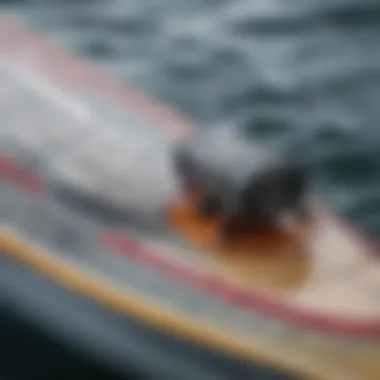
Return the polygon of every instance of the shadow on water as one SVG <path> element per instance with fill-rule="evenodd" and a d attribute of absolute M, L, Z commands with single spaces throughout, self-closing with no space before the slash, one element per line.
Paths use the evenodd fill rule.
<path fill-rule="evenodd" d="M 89 360 L 79 360 L 77 356 L 68 349 L 59 345 L 41 332 L 32 329 L 28 326 L 16 320 L 13 315 L 8 315 L 2 312 L 0 316 L 2 330 L 4 331 L 1 335 L 2 342 L 1 349 L 2 361 L 0 373 L 2 379 L 8 380 L 25 379 L 50 379 L 65 380 L 71 378 L 73 374 L 81 378 L 86 378 L 96 380 L 103 380 L 110 379 L 110 374 L 99 368 Z M 38 350 L 34 349 L 38 346 Z"/>

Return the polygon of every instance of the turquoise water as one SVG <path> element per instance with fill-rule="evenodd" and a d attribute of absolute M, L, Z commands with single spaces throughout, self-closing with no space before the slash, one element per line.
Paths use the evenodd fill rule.
<path fill-rule="evenodd" d="M 380 114 L 380 1 L 360 0 L 156 0 L 41 0 L 3 1 L 4 9 L 14 12 L 75 52 L 87 57 L 123 81 L 131 82 L 143 90 L 178 108 L 201 124 L 229 123 L 256 138 L 278 140 L 287 143 L 301 158 L 309 160 L 314 178 L 314 190 L 335 209 L 349 217 L 369 233 L 380 236 L 380 186 L 379 155 L 380 131 L 377 126 Z"/>

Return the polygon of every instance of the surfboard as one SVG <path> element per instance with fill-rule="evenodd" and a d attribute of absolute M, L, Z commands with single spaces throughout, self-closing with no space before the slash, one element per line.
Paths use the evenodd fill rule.
<path fill-rule="evenodd" d="M 306 379 L 377 379 L 380 368 L 380 270 L 375 244 L 359 234 L 324 206 L 312 200 L 312 222 L 287 234 L 266 230 L 255 231 L 242 229 L 227 246 L 219 247 L 214 236 L 218 219 L 202 219 L 190 204 L 180 198 L 180 188 L 172 167 L 172 146 L 196 129 L 195 125 L 181 115 L 107 76 L 81 59 L 72 56 L 26 27 L 9 18 L 0 18 L 0 113 L 2 120 L 0 127 L 0 211 L 2 226 L 0 237 L 1 260 L 8 269 L 20 265 L 26 270 L 49 279 L 52 288 L 56 286 L 114 312 L 181 340 L 239 362 L 235 367 L 253 370 L 260 363 L 284 376 Z M 196 374 L 195 349 L 185 356 Z"/>

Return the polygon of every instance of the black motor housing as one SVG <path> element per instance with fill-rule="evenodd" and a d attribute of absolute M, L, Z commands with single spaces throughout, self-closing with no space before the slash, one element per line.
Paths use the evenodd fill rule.
<path fill-rule="evenodd" d="M 298 213 L 304 206 L 307 182 L 307 173 L 303 165 L 291 160 L 286 154 L 275 151 L 265 146 L 246 141 L 233 134 L 221 134 L 217 131 L 199 132 L 199 133 L 180 142 L 176 147 L 174 155 L 174 163 L 176 171 L 184 188 L 195 190 L 199 197 L 199 210 L 206 214 L 219 212 L 227 218 L 243 216 L 253 222 L 260 224 L 275 224 L 286 213 Z"/>

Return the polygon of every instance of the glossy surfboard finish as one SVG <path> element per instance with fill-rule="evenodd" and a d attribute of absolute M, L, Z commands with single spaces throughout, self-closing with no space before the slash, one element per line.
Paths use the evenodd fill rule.
<path fill-rule="evenodd" d="M 172 170 L 171 153 L 173 144 L 194 129 L 193 125 L 165 108 L 108 78 L 9 19 L 0 19 L 0 114 L 3 120 L 0 127 L 1 169 L 0 212 L 3 227 L 0 240 L 3 260 L 28 266 L 78 295 L 89 298 L 135 320 L 208 349 L 250 363 L 262 362 L 280 371 L 292 372 L 306 379 L 377 379 L 380 371 L 380 268 L 370 244 L 317 204 L 313 205 L 313 220 L 287 237 L 272 231 L 243 234 L 222 250 L 215 243 L 215 220 L 201 221 L 190 206 L 180 201 L 178 184 Z"/>

